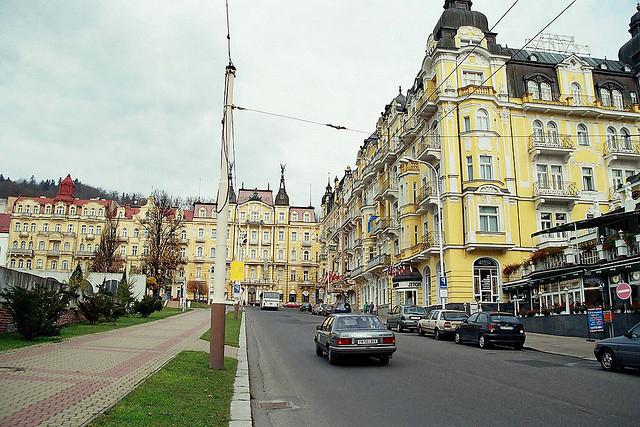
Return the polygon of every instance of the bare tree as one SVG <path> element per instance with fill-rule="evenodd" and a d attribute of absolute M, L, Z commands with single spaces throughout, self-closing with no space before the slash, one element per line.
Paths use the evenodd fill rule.
<path fill-rule="evenodd" d="M 124 261 L 117 252 L 119 247 L 118 234 L 118 227 L 119 221 L 116 217 L 117 210 L 115 206 L 108 206 L 105 212 L 105 226 L 102 232 L 99 245 L 96 250 L 92 265 L 92 270 L 96 272 L 118 272 L 122 271 Z"/>
<path fill-rule="evenodd" d="M 182 263 L 178 241 L 178 236 L 183 227 L 183 218 L 176 207 L 180 201 L 171 197 L 164 191 L 157 191 L 152 194 L 153 205 L 148 211 L 145 218 L 141 220 L 141 224 L 147 232 L 147 240 L 148 250 L 143 257 L 144 269 L 148 275 L 155 278 L 156 285 L 152 288 L 154 296 L 158 296 L 160 290 L 171 283 L 177 267 Z"/>

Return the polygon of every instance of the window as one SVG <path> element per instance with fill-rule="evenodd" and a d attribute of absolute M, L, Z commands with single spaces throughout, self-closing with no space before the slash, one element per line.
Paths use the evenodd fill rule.
<path fill-rule="evenodd" d="M 548 100 L 548 101 L 552 100 L 552 88 L 550 84 L 546 82 L 544 82 L 540 84 L 541 94 L 541 96 L 543 100 Z"/>
<path fill-rule="evenodd" d="M 242 211 L 240 213 L 240 220 L 245 220 L 246 218 L 246 213 Z"/>
<path fill-rule="evenodd" d="M 291 240 L 293 241 L 297 241 L 297 232 L 293 231 L 291 233 Z"/>
<path fill-rule="evenodd" d="M 204 228 L 199 228 L 198 231 L 198 239 L 203 239 L 204 237 Z"/>
<path fill-rule="evenodd" d="M 480 169 L 480 178 L 486 180 L 490 180 L 494 179 L 492 161 L 492 156 L 481 155 L 479 159 Z"/>
<path fill-rule="evenodd" d="M 62 228 L 61 224 L 56 224 L 55 227 L 55 232 L 60 233 L 62 229 Z"/>
<path fill-rule="evenodd" d="M 257 259 L 257 253 L 256 249 L 252 249 L 250 252 L 250 256 L 253 260 Z"/>
<path fill-rule="evenodd" d="M 620 134 L 621 132 L 621 141 L 624 149 L 627 150 L 633 150 L 631 136 L 629 130 L 625 128 L 622 128 Z"/>
<path fill-rule="evenodd" d="M 547 130 L 548 142 L 555 144 L 559 144 L 559 138 L 558 127 L 556 123 L 551 121 L 547 123 Z"/>
<path fill-rule="evenodd" d="M 310 217 L 309 213 L 304 213 L 304 222 L 310 222 Z"/>
<path fill-rule="evenodd" d="M 38 248 L 40 251 L 44 251 L 45 249 L 45 243 L 44 241 L 40 241 L 38 247 Z M 80 245 L 82 246 L 81 250 L 83 249 L 84 245 Z"/>
<path fill-rule="evenodd" d="M 18 268 L 23 268 L 24 264 L 24 263 L 23 259 L 19 259 L 18 262 Z"/>
<path fill-rule="evenodd" d="M 217 233 L 216 228 L 212 228 L 211 231 L 211 237 L 212 239 L 216 239 Z"/>
<path fill-rule="evenodd" d="M 498 221 L 498 207 L 482 206 L 480 208 L 480 231 L 485 232 L 499 232 Z"/>
<path fill-rule="evenodd" d="M 540 217 L 540 224 L 541 230 L 545 230 L 551 228 L 552 228 L 552 214 L 548 212 L 541 212 Z"/>
<path fill-rule="evenodd" d="M 280 241 L 284 241 L 285 239 L 285 231 L 283 230 L 279 230 L 278 233 L 278 240 Z"/>
<path fill-rule="evenodd" d="M 541 121 L 537 120 L 536 119 L 533 123 L 533 138 L 535 142 L 543 142 L 544 140 L 544 127 Z"/>
<path fill-rule="evenodd" d="M 534 81 L 528 81 L 527 84 L 527 91 L 532 98 L 536 100 L 537 100 L 541 99 L 540 88 L 538 84 Z"/>
<path fill-rule="evenodd" d="M 121 237 L 126 238 L 128 237 L 128 232 L 127 228 L 123 228 L 121 231 Z"/>
<path fill-rule="evenodd" d="M 56 215 L 64 215 L 64 208 L 63 206 L 60 206 L 56 207 Z"/>
<path fill-rule="evenodd" d="M 67 228 L 67 232 L 70 233 L 74 232 L 73 231 L 73 224 L 68 224 Z"/>
<path fill-rule="evenodd" d="M 466 157 L 467 171 L 467 179 L 469 180 L 473 180 L 474 178 L 473 162 L 473 158 L 472 156 L 468 156 Z"/>
<path fill-rule="evenodd" d="M 284 258 L 284 250 L 280 249 L 278 251 L 278 260 L 283 260 Z"/>
<path fill-rule="evenodd" d="M 61 263 L 61 266 L 62 270 L 68 270 L 68 262 L 67 260 L 63 260 Z M 28 269 L 30 266 L 29 264 Z M 29 263 L 30 265 L 30 262 Z"/>
<path fill-rule="evenodd" d="M 131 251 L 131 255 L 133 256 L 137 256 L 138 250 L 138 246 L 136 245 L 132 245 Z"/>
<path fill-rule="evenodd" d="M 310 240 L 310 233 L 308 232 L 304 232 L 303 238 L 305 242 L 309 242 Z"/>
<path fill-rule="evenodd" d="M 64 251 L 69 252 L 70 250 L 70 244 L 69 242 L 65 242 L 63 248 L 64 246 Z"/>
<path fill-rule="evenodd" d="M 196 257 L 201 258 L 203 257 L 203 247 L 197 247 L 196 253 Z"/>
<path fill-rule="evenodd" d="M 595 186 L 593 174 L 593 169 L 590 167 L 582 167 L 582 172 L 583 190 L 586 191 L 595 191 Z"/>
<path fill-rule="evenodd" d="M 612 98 L 613 106 L 619 109 L 623 109 L 624 105 L 623 101 L 623 97 L 622 93 L 618 90 L 614 89 L 611 93 L 612 93 Z"/>
<path fill-rule="evenodd" d="M 638 104 L 638 97 L 636 92 L 630 92 L 630 97 L 633 104 Z"/>
<path fill-rule="evenodd" d="M 199 214 L 198 214 L 200 218 L 205 218 L 206 216 L 206 209 L 204 208 L 200 208 L 199 210 Z"/>
<path fill-rule="evenodd" d="M 56 270 L 57 268 L 57 262 L 56 260 L 52 260 L 50 263 L 50 266 L 51 270 Z"/>
<path fill-rule="evenodd" d="M 74 206 L 70 207 L 69 211 L 69 215 L 73 216 L 76 215 L 76 208 L 77 207 Z"/>
<path fill-rule="evenodd" d="M 285 213 L 283 212 L 279 212 L 279 220 L 280 222 L 284 222 L 285 220 Z"/>
<path fill-rule="evenodd" d="M 87 244 L 86 248 L 87 250 L 87 252 L 92 252 L 92 246 L 91 244 Z"/>
<path fill-rule="evenodd" d="M 295 249 L 291 251 L 291 261 L 297 261 L 297 253 Z"/>
<path fill-rule="evenodd" d="M 463 71 L 463 85 L 466 86 L 472 85 L 479 86 L 481 86 L 484 82 L 483 72 L 469 71 Z"/>
<path fill-rule="evenodd" d="M 196 267 L 196 278 L 201 278 L 202 276 L 202 267 Z"/>
<path fill-rule="evenodd" d="M 291 215 L 291 220 L 294 221 L 298 221 L 298 214 L 297 212 L 293 212 Z"/>
<path fill-rule="evenodd" d="M 186 240 L 187 236 L 186 230 L 182 230 L 180 236 L 181 240 Z"/>
<path fill-rule="evenodd" d="M 471 131 L 471 121 L 469 116 L 465 116 L 463 120 L 464 120 L 464 131 L 467 132 Z"/>
<path fill-rule="evenodd" d="M 16 261 L 15 259 L 11 259 L 10 263 L 10 267 L 13 268 L 17 267 L 16 266 Z"/>
<path fill-rule="evenodd" d="M 269 242 L 270 240 L 270 235 L 269 231 L 263 231 L 263 242 Z"/>
<path fill-rule="evenodd" d="M 616 144 L 617 137 L 617 133 L 616 129 L 611 126 L 607 128 L 606 135 L 606 141 L 609 146 Z"/>
<path fill-rule="evenodd" d="M 612 97 L 611 92 L 607 89 L 603 88 L 601 89 L 600 90 L 601 102 L 603 106 L 608 107 L 612 106 Z"/>
<path fill-rule="evenodd" d="M 88 228 L 88 233 L 91 235 L 95 234 L 94 233 L 94 226 L 92 225 L 91 224 Z"/>
<path fill-rule="evenodd" d="M 180 255 L 182 259 L 186 258 L 186 248 L 181 248 L 180 251 Z M 146 245 L 145 247 L 145 251 L 147 249 Z"/>
<path fill-rule="evenodd" d="M 15 230 L 16 232 L 20 232 L 21 230 L 21 223 L 16 223 L 15 226 Z"/>
<path fill-rule="evenodd" d="M 296 281 L 296 271 L 297 270 L 293 269 L 291 271 L 291 281 Z"/>
<path fill-rule="evenodd" d="M 48 204 L 45 208 L 45 214 L 51 214 L 52 210 L 52 207 L 49 205 Z"/>
<path fill-rule="evenodd" d="M 490 129 L 489 124 L 489 116 L 487 111 L 483 109 L 479 109 L 477 112 L 476 117 L 476 126 L 478 130 L 482 130 L 487 131 Z"/>
<path fill-rule="evenodd" d="M 216 249 L 215 247 L 211 247 L 210 250 L 210 258 L 215 258 Z"/>
<path fill-rule="evenodd" d="M 255 211 L 252 211 L 251 214 L 251 220 L 254 221 L 258 221 L 259 219 L 259 212 Z"/>
<path fill-rule="evenodd" d="M 579 145 L 586 146 L 590 146 L 588 131 L 587 127 L 583 124 L 579 124 L 577 128 L 577 137 Z"/>
<path fill-rule="evenodd" d="M 256 230 L 252 230 L 251 233 L 251 242 L 253 243 L 257 243 L 258 239 L 258 234 Z"/>
<path fill-rule="evenodd" d="M 579 84 L 575 82 L 571 84 L 571 92 L 573 100 L 574 105 L 581 105 L 582 101 L 582 92 L 581 87 Z"/>
<path fill-rule="evenodd" d="M 268 222 L 271 220 L 270 215 L 270 214 L 271 213 L 267 212 L 265 213 L 264 214 L 264 219 L 267 223 Z"/>
<path fill-rule="evenodd" d="M 36 262 L 36 268 L 38 269 L 42 269 L 43 267 L 43 261 L 42 259 L 38 259 Z"/>
<path fill-rule="evenodd" d="M 305 261 L 309 261 L 310 259 L 310 255 L 309 251 L 304 251 L 303 254 L 303 260 Z"/>

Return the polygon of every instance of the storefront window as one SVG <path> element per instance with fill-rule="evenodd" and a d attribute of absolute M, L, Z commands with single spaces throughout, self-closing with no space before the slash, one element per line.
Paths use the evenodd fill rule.
<path fill-rule="evenodd" d="M 474 295 L 476 300 L 482 302 L 496 302 L 498 298 L 499 288 L 499 284 L 498 265 L 494 260 L 486 258 L 480 258 L 474 264 Z"/>

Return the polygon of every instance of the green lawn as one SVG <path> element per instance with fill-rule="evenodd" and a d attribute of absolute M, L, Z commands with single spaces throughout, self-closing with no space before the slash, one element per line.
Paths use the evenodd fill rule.
<path fill-rule="evenodd" d="M 191 301 L 191 306 L 189 307 L 193 309 L 198 308 L 203 308 L 208 309 L 211 307 L 205 302 L 201 302 Z"/>
<path fill-rule="evenodd" d="M 172 308 L 163 308 L 163 310 L 152 313 L 148 318 L 143 318 L 137 315 L 127 316 L 118 319 L 115 324 L 109 323 L 99 323 L 95 325 L 91 325 L 87 322 L 81 322 L 64 327 L 61 331 L 61 335 L 56 337 L 39 337 L 32 341 L 25 341 L 18 333 L 4 334 L 0 335 L 0 351 L 48 342 L 58 342 L 66 338 L 121 328 L 149 322 L 166 318 L 181 313 L 180 309 Z"/>
<path fill-rule="evenodd" d="M 235 347 L 239 347 L 239 337 L 241 322 L 243 313 L 244 312 L 240 311 L 237 320 L 234 319 L 234 312 L 226 312 L 225 329 L 225 344 L 231 346 Z M 210 341 L 210 329 L 201 336 L 202 340 Z"/>
<path fill-rule="evenodd" d="M 235 359 L 225 358 L 225 370 L 221 371 L 210 370 L 208 366 L 209 358 L 207 353 L 186 351 L 180 353 L 158 372 L 148 378 L 133 391 L 113 407 L 94 421 L 90 426 L 227 426 L 230 418 L 230 407 L 237 364 Z"/>

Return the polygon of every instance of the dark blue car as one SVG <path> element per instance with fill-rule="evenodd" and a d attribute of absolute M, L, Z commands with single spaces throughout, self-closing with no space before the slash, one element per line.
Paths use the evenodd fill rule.
<path fill-rule="evenodd" d="M 634 327 L 622 336 L 606 339 L 597 343 L 594 352 L 595 356 L 600 363 L 603 369 L 607 371 L 612 371 L 626 367 L 631 367 L 640 368 L 640 323 Z"/>

